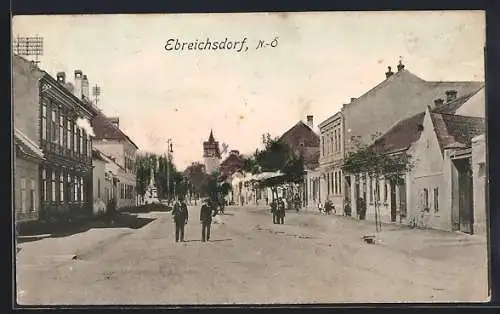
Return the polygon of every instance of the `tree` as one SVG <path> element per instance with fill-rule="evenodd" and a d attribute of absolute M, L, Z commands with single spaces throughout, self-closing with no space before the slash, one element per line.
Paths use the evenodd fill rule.
<path fill-rule="evenodd" d="M 202 196 L 204 193 L 204 186 L 208 176 L 205 172 L 205 166 L 198 162 L 194 162 L 186 168 L 184 172 L 184 176 L 186 177 L 190 191 L 194 195 L 198 197 Z"/>
<path fill-rule="evenodd" d="M 267 135 L 263 135 L 264 149 L 260 151 L 257 150 L 254 157 L 261 170 L 265 172 L 273 172 L 280 171 L 283 175 L 262 181 L 259 185 L 262 187 L 269 187 L 272 192 L 273 201 L 277 196 L 277 187 L 284 184 L 291 183 L 299 183 L 303 182 L 304 170 L 304 160 L 303 156 L 297 155 L 292 151 L 288 145 L 280 141 L 279 138 L 271 138 L 268 133 Z"/>
<path fill-rule="evenodd" d="M 405 173 L 410 170 L 412 166 L 406 153 L 393 154 L 389 154 L 380 149 L 375 145 L 368 146 L 361 143 L 359 137 L 353 139 L 357 150 L 348 154 L 343 163 L 342 170 L 344 173 L 356 175 L 362 174 L 366 174 L 369 178 L 377 180 L 383 178 L 393 184 L 401 184 Z M 375 219 L 377 232 L 381 231 L 379 189 L 379 185 L 375 184 L 374 198 L 375 210 Z M 377 134 L 371 137 L 374 138 L 379 136 Z"/>

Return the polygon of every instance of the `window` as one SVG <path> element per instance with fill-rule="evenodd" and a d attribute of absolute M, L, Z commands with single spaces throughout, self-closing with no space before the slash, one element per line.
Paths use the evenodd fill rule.
<path fill-rule="evenodd" d="M 79 131 L 79 136 L 78 134 L 80 141 L 79 141 L 80 143 L 80 147 L 78 149 L 78 153 L 81 155 L 85 155 L 85 152 L 83 150 L 83 139 L 85 136 L 85 132 L 81 129 L 77 130 Z"/>
<path fill-rule="evenodd" d="M 52 111 L 52 115 L 51 130 L 51 136 L 52 142 L 57 143 L 58 138 L 57 133 L 57 128 L 58 130 L 57 124 L 56 115 L 56 111 L 55 107 Z"/>
<path fill-rule="evenodd" d="M 85 200 L 84 195 L 84 188 L 83 177 L 80 177 L 80 201 L 84 202 L 83 201 Z"/>
<path fill-rule="evenodd" d="M 66 141 L 67 145 L 67 149 L 71 150 L 71 141 L 72 137 L 71 128 L 71 122 L 70 117 L 67 117 L 66 124 L 67 122 L 67 137 Z"/>
<path fill-rule="evenodd" d="M 428 190 L 429 189 L 425 188 L 423 190 L 423 208 L 426 212 L 428 210 L 429 206 L 429 197 Z"/>
<path fill-rule="evenodd" d="M 370 202 L 373 202 L 373 194 L 374 196 L 373 189 L 373 181 L 371 177 L 370 176 L 369 183 L 369 198 Z"/>
<path fill-rule="evenodd" d="M 330 193 L 330 173 L 327 173 L 327 195 L 331 194 Z"/>
<path fill-rule="evenodd" d="M 335 194 L 338 194 L 338 174 L 336 171 L 334 174 L 334 179 L 335 183 L 334 188 Z"/>
<path fill-rule="evenodd" d="M 87 136 L 86 132 L 82 129 L 81 134 L 81 140 L 80 145 L 81 143 L 81 148 L 80 153 L 81 151 L 82 156 L 86 156 L 88 155 L 87 150 Z"/>
<path fill-rule="evenodd" d="M 342 187 L 343 183 L 342 176 L 342 171 L 339 171 L 339 194 L 342 194 Z"/>
<path fill-rule="evenodd" d="M 65 134 L 64 129 L 64 117 L 61 112 L 59 116 L 59 144 L 64 147 L 65 146 L 64 137 Z"/>
<path fill-rule="evenodd" d="M 386 203 L 387 203 L 388 197 L 388 193 L 387 184 L 385 180 L 383 182 L 384 201 Z"/>
<path fill-rule="evenodd" d="M 322 151 L 322 155 L 325 156 L 325 138 L 323 135 L 321 138 Z"/>
<path fill-rule="evenodd" d="M 333 132 L 330 132 L 330 153 L 333 153 L 334 149 L 334 137 Z"/>
<path fill-rule="evenodd" d="M 72 184 L 72 182 L 70 174 L 68 173 L 66 178 L 67 180 L 67 185 L 66 189 L 67 201 L 68 202 L 72 201 L 72 196 L 73 196 L 71 188 Z"/>
<path fill-rule="evenodd" d="M 55 202 L 56 200 L 56 176 L 55 172 L 52 172 L 52 175 L 51 180 L 52 178 L 51 185 L 51 190 L 52 194 L 51 201 Z"/>
<path fill-rule="evenodd" d="M 97 185 L 97 197 L 100 198 L 101 196 L 101 183 L 100 178 L 98 178 Z"/>
<path fill-rule="evenodd" d="M 433 198 L 434 206 L 434 211 L 437 213 L 439 210 L 439 191 L 437 187 L 435 187 L 433 192 L 434 192 Z"/>
<path fill-rule="evenodd" d="M 62 170 L 59 177 L 59 184 L 60 188 L 59 192 L 60 196 L 60 202 L 64 202 L 64 176 L 62 172 Z"/>
<path fill-rule="evenodd" d="M 72 145 L 73 143 L 73 149 L 76 154 L 78 151 L 78 142 L 79 144 L 78 137 L 78 128 L 74 122 L 73 125 L 73 140 Z"/>
<path fill-rule="evenodd" d="M 27 198 L 26 192 L 27 194 L 26 187 L 26 180 L 25 178 L 21 178 L 20 183 L 21 204 L 21 208 L 22 212 L 26 212 L 27 206 L 27 201 L 26 196 Z"/>
<path fill-rule="evenodd" d="M 47 107 L 45 103 L 43 103 L 42 106 L 42 119 L 41 123 L 42 127 L 41 134 L 43 140 L 46 140 L 47 138 Z"/>
<path fill-rule="evenodd" d="M 30 208 L 29 206 L 30 211 L 35 211 L 36 209 L 36 184 L 35 180 L 31 180 L 30 185 Z"/>
<path fill-rule="evenodd" d="M 47 189 L 47 176 L 46 171 L 44 168 L 42 171 L 42 197 L 43 201 L 47 201 L 48 200 Z"/>
<path fill-rule="evenodd" d="M 73 183 L 73 189 L 74 197 L 74 201 L 77 202 L 79 201 L 78 194 L 78 177 L 76 176 L 74 176 Z"/>
<path fill-rule="evenodd" d="M 91 158 L 92 156 L 92 139 L 90 135 L 88 135 L 87 147 L 88 157 Z"/>
<path fill-rule="evenodd" d="M 337 130 L 334 130 L 333 143 L 334 141 L 334 150 L 336 153 L 337 149 Z"/>

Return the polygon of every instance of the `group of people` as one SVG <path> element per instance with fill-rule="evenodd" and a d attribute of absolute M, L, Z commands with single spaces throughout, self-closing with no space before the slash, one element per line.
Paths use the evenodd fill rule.
<path fill-rule="evenodd" d="M 283 199 L 284 198 L 280 198 L 276 200 L 271 202 L 271 211 L 273 218 L 273 223 L 276 224 L 284 224 L 285 211 L 286 207 L 285 202 Z"/>
<path fill-rule="evenodd" d="M 184 199 L 182 198 L 176 201 L 172 210 L 172 215 L 175 225 L 175 242 L 184 242 L 184 238 L 185 228 L 189 219 L 189 215 L 188 208 Z M 210 237 L 211 225 L 212 221 L 212 217 L 216 215 L 216 205 L 209 199 L 205 199 L 201 208 L 200 213 L 200 223 L 202 228 L 201 233 L 201 241 L 204 242 L 209 241 Z"/>

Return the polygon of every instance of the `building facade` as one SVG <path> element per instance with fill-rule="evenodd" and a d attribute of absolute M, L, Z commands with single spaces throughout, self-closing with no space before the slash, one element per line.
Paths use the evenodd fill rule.
<path fill-rule="evenodd" d="M 97 115 L 92 119 L 91 123 L 95 133 L 94 146 L 97 149 L 110 159 L 116 165 L 115 169 L 116 199 L 117 208 L 122 208 L 135 206 L 137 201 L 136 192 L 136 155 L 138 147 L 119 127 L 119 119 L 115 117 L 108 118 L 102 111 L 98 111 Z"/>
<path fill-rule="evenodd" d="M 208 140 L 203 143 L 203 155 L 205 167 L 205 171 L 209 174 L 219 170 L 220 163 L 221 159 L 221 154 L 219 144 L 219 142 L 215 140 L 212 129 L 211 131 Z"/>
<path fill-rule="evenodd" d="M 61 72 L 57 74 L 57 80 L 20 56 L 14 56 L 13 63 L 13 101 L 15 113 L 15 121 L 28 137 L 35 138 L 43 153 L 44 159 L 39 168 L 39 196 L 40 219 L 71 219 L 86 216 L 92 213 L 92 163 L 91 159 L 92 133 L 87 126 L 89 120 L 96 114 L 89 104 L 76 97 L 69 89 L 65 81 L 65 74 Z M 36 115 L 36 123 L 31 122 Z"/>
<path fill-rule="evenodd" d="M 342 209 L 344 205 L 344 195 L 349 195 L 343 193 L 344 188 L 344 181 L 341 167 L 342 167 L 344 155 L 344 128 L 342 112 L 338 112 L 323 122 L 319 126 L 321 140 L 320 145 L 319 172 L 319 185 L 320 193 L 319 202 L 323 203 L 328 200 L 332 202 L 336 209 Z"/>
<path fill-rule="evenodd" d="M 319 125 L 325 126 L 331 124 L 336 120 L 342 125 L 340 140 L 343 151 L 335 157 L 322 157 L 323 166 L 321 172 L 322 182 L 321 192 L 331 190 L 331 168 L 327 167 L 327 162 L 337 161 L 351 152 L 355 152 L 360 145 L 370 145 L 375 139 L 388 130 L 394 125 L 403 119 L 425 111 L 428 105 L 446 95 L 446 103 L 450 103 L 460 97 L 474 93 L 483 88 L 484 83 L 472 81 L 463 82 L 443 81 L 436 82 L 423 80 L 406 69 L 400 61 L 395 74 L 390 68 L 385 74 L 386 78 L 372 89 L 357 98 L 351 98 L 350 103 L 342 106 L 341 112 L 336 114 Z M 339 195 L 335 199 L 350 203 L 353 215 L 356 215 L 356 202 L 352 202 L 369 189 L 366 183 L 355 182 L 355 177 L 340 173 L 342 182 L 337 185 L 340 189 Z M 335 130 L 332 138 L 331 129 L 323 127 L 325 133 L 320 134 L 324 137 L 326 147 L 335 142 Z M 335 171 L 339 171 L 338 167 L 333 169 L 333 182 L 335 182 Z M 352 194 L 359 190 L 363 192 L 360 194 Z M 325 148 L 327 154 L 336 154 L 327 152 L 329 148 Z M 327 194 L 322 193 L 325 200 Z"/>
<path fill-rule="evenodd" d="M 16 223 L 21 223 L 35 221 L 39 219 L 40 200 L 39 167 L 44 160 L 44 156 L 42 151 L 35 141 L 31 139 L 21 131 L 14 127 L 14 172 L 14 203 L 15 219 Z M 39 110 L 35 106 L 34 110 Z"/>

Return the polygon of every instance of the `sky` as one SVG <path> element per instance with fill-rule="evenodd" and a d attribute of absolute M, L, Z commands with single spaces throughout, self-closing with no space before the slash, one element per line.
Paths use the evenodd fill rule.
<path fill-rule="evenodd" d="M 175 164 L 181 170 L 194 161 L 202 161 L 202 143 L 207 140 L 212 128 L 216 140 L 244 153 L 250 153 L 261 146 L 262 134 L 280 135 L 308 115 L 313 115 L 315 126 L 334 114 L 353 97 L 358 97 L 385 79 L 387 65 L 395 69 L 400 58 L 408 70 L 426 80 L 484 80 L 485 13 L 481 11 L 466 11 L 406 12 L 392 12 L 238 13 L 220 14 L 63 15 L 39 16 L 15 16 L 12 22 L 13 36 L 43 36 L 44 53 L 40 58 L 40 67 L 55 77 L 57 72 L 64 71 L 68 81 L 73 81 L 75 69 L 80 69 L 87 75 L 91 86 L 98 85 L 101 89 L 98 105 L 108 116 L 119 116 L 121 129 L 144 151 L 166 153 L 168 139 L 172 138 Z M 244 50 L 165 50 L 169 38 L 183 42 L 206 41 L 208 37 L 210 41 L 242 41 L 247 37 Z M 269 45 L 256 49 L 261 39 Z"/>

